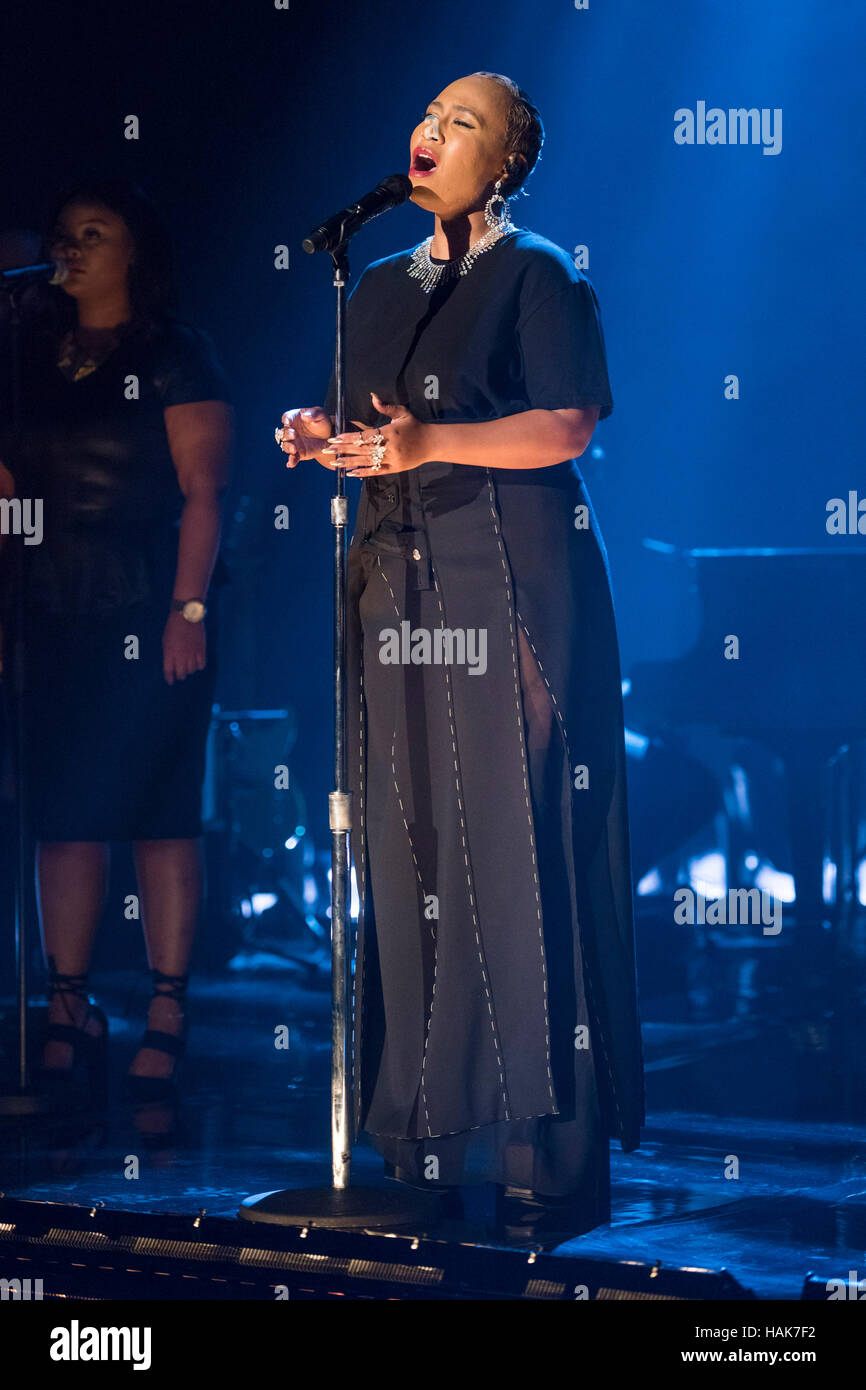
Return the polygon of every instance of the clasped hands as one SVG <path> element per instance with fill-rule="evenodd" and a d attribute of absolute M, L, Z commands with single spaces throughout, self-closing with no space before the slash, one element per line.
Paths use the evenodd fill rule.
<path fill-rule="evenodd" d="M 390 424 L 380 427 L 370 427 L 359 421 L 351 421 L 360 431 L 331 436 L 331 420 L 321 408 L 288 410 L 283 415 L 281 448 L 287 455 L 287 467 L 294 467 L 304 459 L 324 454 L 333 455 L 333 459 L 318 458 L 322 465 L 332 469 L 342 467 L 349 476 L 361 478 L 411 470 L 433 456 L 429 448 L 431 427 L 422 423 L 403 405 L 383 402 L 375 392 L 370 392 L 375 410 L 389 418 Z M 378 432 L 382 437 L 386 448 L 379 468 L 375 468 L 370 461 L 370 452 L 374 445 L 373 436 Z M 328 447 L 322 448 L 319 441 L 325 439 Z"/>

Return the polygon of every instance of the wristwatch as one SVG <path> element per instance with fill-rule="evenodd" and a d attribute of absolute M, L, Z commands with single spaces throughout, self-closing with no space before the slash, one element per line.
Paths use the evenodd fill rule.
<path fill-rule="evenodd" d="M 172 600 L 172 611 L 182 613 L 185 620 L 191 623 L 197 623 L 202 621 L 206 613 L 206 606 L 203 600 L 196 598 L 185 600 Z"/>

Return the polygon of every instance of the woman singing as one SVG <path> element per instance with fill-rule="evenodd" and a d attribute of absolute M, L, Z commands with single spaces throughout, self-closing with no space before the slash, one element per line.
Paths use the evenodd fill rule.
<path fill-rule="evenodd" d="M 184 1041 L 184 991 L 201 896 L 200 801 L 215 674 L 216 609 L 213 596 L 223 577 L 218 560 L 220 504 L 230 452 L 231 415 L 225 381 L 207 337 L 176 318 L 168 239 L 156 211 L 140 191 L 119 181 L 79 185 L 63 198 L 52 221 L 47 251 L 69 269 L 58 299 L 58 324 L 33 337 L 24 376 L 22 443 L 12 466 L 17 496 L 42 499 L 45 531 L 40 544 L 23 547 L 24 587 L 20 600 L 24 640 L 25 792 L 37 849 L 40 920 L 50 985 L 49 1023 L 42 1060 L 42 1080 L 64 1089 L 85 1062 L 93 1082 L 104 1080 L 107 1021 L 87 993 L 89 959 L 106 892 L 109 841 L 133 842 L 140 907 L 154 989 L 145 1033 L 126 1082 L 133 1100 L 169 1097 Z"/>
<path fill-rule="evenodd" d="M 598 303 L 593 288 L 560 247 L 509 222 L 507 198 L 525 184 L 544 140 L 540 114 L 513 81 L 478 72 L 449 85 L 426 110 L 410 139 L 412 200 L 434 216 L 432 237 L 366 268 L 348 303 L 348 419 L 361 429 L 333 437 L 334 383 L 324 409 L 289 410 L 277 435 L 291 467 L 309 457 L 365 480 L 349 556 L 349 687 L 354 846 L 361 906 L 355 975 L 354 1026 L 355 1132 L 365 1129 L 396 1179 L 430 1187 L 496 1182 L 506 1221 L 563 1219 L 576 1234 L 610 1219 L 609 1135 L 634 1150 L 644 1114 L 626 806 L 620 672 L 605 550 L 575 461 L 612 407 Z"/>

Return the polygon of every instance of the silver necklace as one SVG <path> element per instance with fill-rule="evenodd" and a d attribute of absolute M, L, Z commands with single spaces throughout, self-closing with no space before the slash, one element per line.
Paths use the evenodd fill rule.
<path fill-rule="evenodd" d="M 509 220 L 499 221 L 486 233 L 461 257 L 437 264 L 432 261 L 430 253 L 433 237 L 420 244 L 411 254 L 408 272 L 409 276 L 420 281 L 422 289 L 428 294 L 441 283 L 467 274 L 479 256 L 488 250 L 507 233 L 517 229 Z"/>

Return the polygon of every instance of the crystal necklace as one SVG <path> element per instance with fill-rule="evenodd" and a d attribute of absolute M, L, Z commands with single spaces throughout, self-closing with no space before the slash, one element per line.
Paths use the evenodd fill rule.
<path fill-rule="evenodd" d="M 474 243 L 462 257 L 436 264 L 431 258 L 432 236 L 415 248 L 411 255 L 408 271 L 409 276 L 420 281 L 422 289 L 428 294 L 441 283 L 459 276 L 465 276 L 472 267 L 479 256 L 488 250 L 506 234 L 517 229 L 515 225 L 506 220 L 493 227 Z"/>

